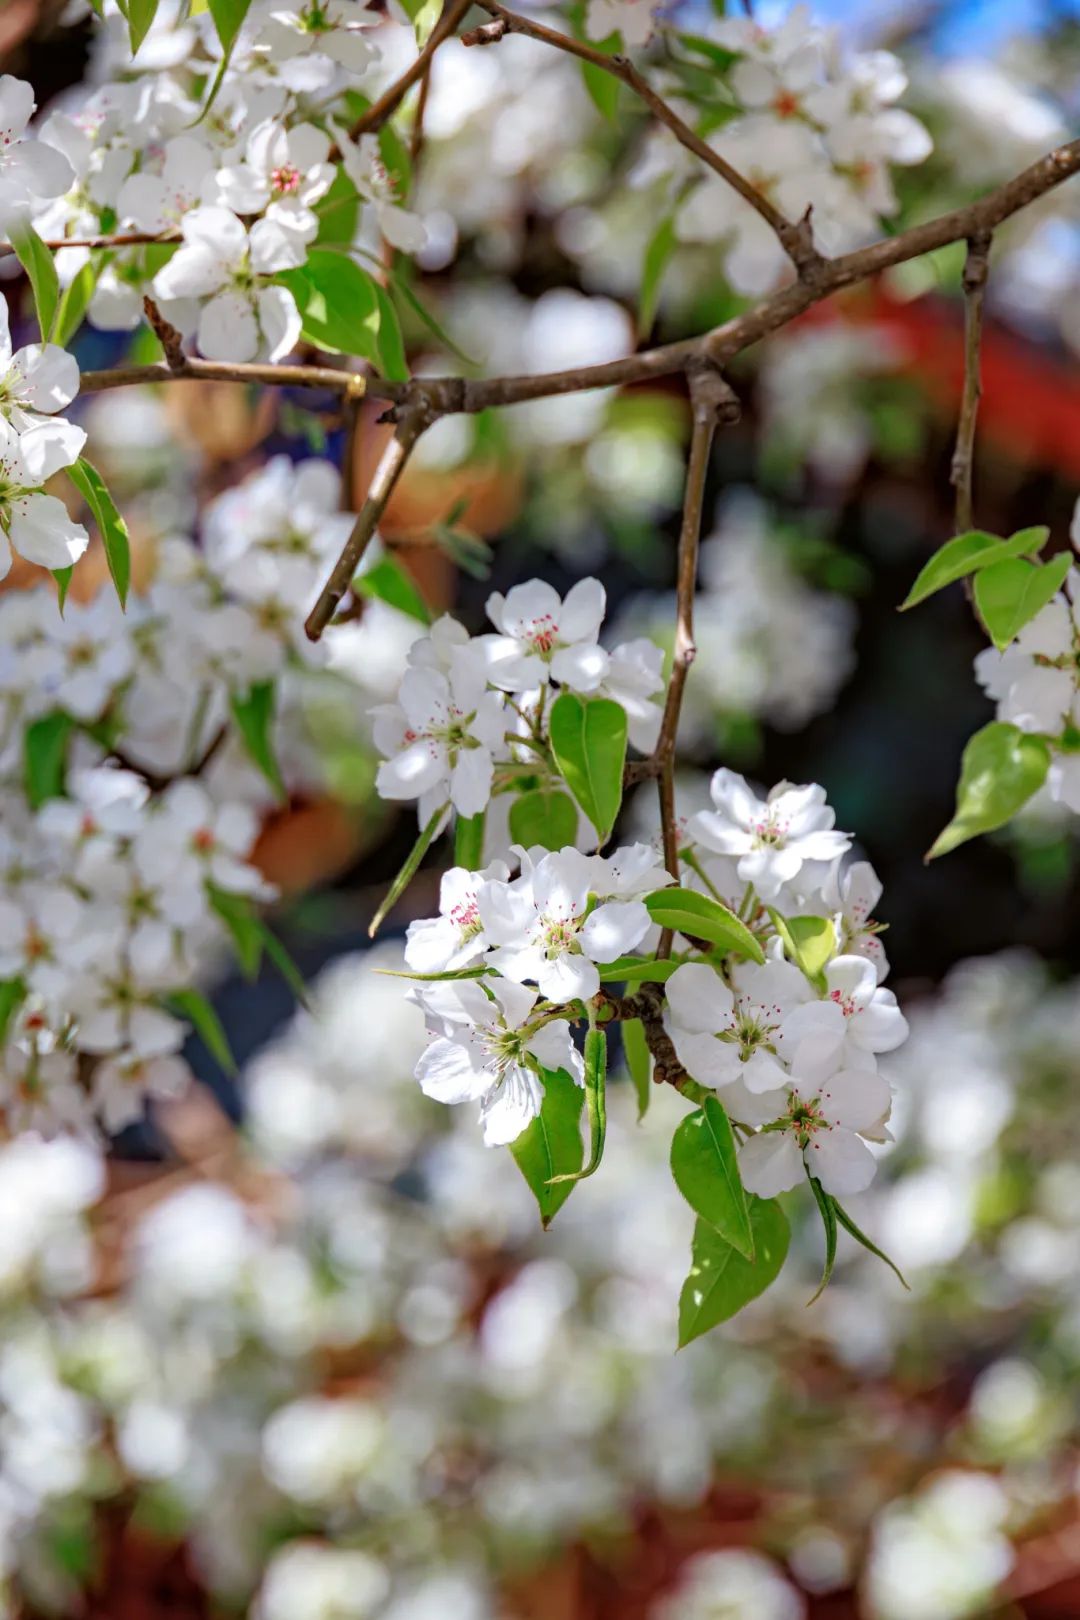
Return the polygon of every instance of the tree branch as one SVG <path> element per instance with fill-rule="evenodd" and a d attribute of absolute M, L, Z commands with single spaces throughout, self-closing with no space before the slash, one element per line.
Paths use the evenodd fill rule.
<path fill-rule="evenodd" d="M 396 110 L 410 89 L 426 76 L 431 59 L 441 44 L 454 32 L 470 8 L 473 0 L 450 0 L 421 52 L 407 70 L 355 121 L 350 130 L 350 139 L 356 140 L 365 133 L 376 133 Z"/>
<path fill-rule="evenodd" d="M 311 641 L 317 642 L 346 594 L 396 484 L 418 439 L 432 420 L 431 413 L 422 405 L 411 407 L 401 419 L 376 468 L 367 496 L 339 558 L 305 623 L 305 633 Z"/>
<path fill-rule="evenodd" d="M 973 472 L 975 436 L 981 392 L 981 344 L 985 295 L 992 238 L 990 231 L 983 231 L 969 238 L 962 283 L 964 296 L 964 385 L 950 479 L 956 492 L 955 513 L 955 531 L 962 534 L 973 527 Z"/>
<path fill-rule="evenodd" d="M 699 362 L 688 374 L 692 416 L 692 432 L 678 553 L 674 657 L 657 744 L 652 757 L 658 780 L 661 827 L 665 867 L 677 883 L 680 878 L 674 788 L 674 760 L 679 719 L 686 681 L 696 653 L 693 618 L 704 495 L 713 436 L 718 422 L 737 422 L 741 410 L 736 396 L 716 368 Z M 670 955 L 672 932 L 664 929 L 658 950 L 660 958 Z"/>
<path fill-rule="evenodd" d="M 518 33 L 549 45 L 582 60 L 620 80 L 644 102 L 656 120 L 667 127 L 683 147 L 689 150 L 734 189 L 773 230 L 801 278 L 812 280 L 824 261 L 814 246 L 809 216 L 796 223 L 789 221 L 764 194 L 734 168 L 687 125 L 624 54 L 611 55 L 505 8 L 498 0 L 476 0 L 503 27 L 497 34 L 492 27 L 475 30 L 461 38 L 464 45 L 494 44 L 506 33 Z"/>

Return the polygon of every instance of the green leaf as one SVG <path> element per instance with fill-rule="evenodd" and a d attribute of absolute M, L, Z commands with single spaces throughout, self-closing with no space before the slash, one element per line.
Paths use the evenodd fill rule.
<path fill-rule="evenodd" d="M 55 319 L 52 340 L 61 347 L 68 347 L 73 337 L 81 325 L 94 292 L 101 272 L 105 267 L 111 255 L 92 255 L 76 274 L 61 295 Z"/>
<path fill-rule="evenodd" d="M 471 872 L 477 872 L 481 868 L 486 816 L 486 811 L 481 811 L 471 817 L 457 816 L 455 826 L 454 860 L 456 865 L 462 867 Z"/>
<path fill-rule="evenodd" d="M 30 806 L 34 811 L 50 799 L 64 796 L 68 744 L 74 725 L 72 718 L 61 710 L 55 710 L 28 725 L 23 734 L 24 788 Z"/>
<path fill-rule="evenodd" d="M 818 1288 L 807 1303 L 810 1305 L 816 1302 L 830 1281 L 835 1261 L 837 1242 L 837 1218 L 834 1200 L 824 1191 L 819 1180 L 808 1173 L 808 1178 L 821 1215 L 825 1236 L 825 1257 L 822 1276 Z"/>
<path fill-rule="evenodd" d="M 248 754 L 270 784 L 279 800 L 286 801 L 288 796 L 277 759 L 273 741 L 273 733 L 276 704 L 276 687 L 273 679 L 252 684 L 246 695 L 232 692 L 230 702 L 231 712 Z"/>
<path fill-rule="evenodd" d="M 249 9 L 250 0 L 208 0 L 208 8 L 213 20 L 216 31 L 224 52 L 230 53 Z"/>
<path fill-rule="evenodd" d="M 627 716 L 621 704 L 605 698 L 583 699 L 571 692 L 563 692 L 552 706 L 549 722 L 550 742 L 558 767 L 575 799 L 597 831 L 599 845 L 603 845 L 609 837 L 622 802 L 623 776 L 627 744 Z"/>
<path fill-rule="evenodd" d="M 465 364 L 475 366 L 478 362 L 463 351 L 439 322 L 434 315 L 409 284 L 403 275 L 391 273 L 390 292 L 401 299 L 442 346 Z"/>
<path fill-rule="evenodd" d="M 652 1059 L 641 1019 L 627 1019 L 620 1024 L 625 1063 L 636 1092 L 638 1107 L 638 1123 L 644 1118 L 651 1100 L 652 1084 Z"/>
<path fill-rule="evenodd" d="M 727 951 L 734 951 L 758 963 L 764 963 L 764 953 L 761 946 L 748 929 L 730 909 L 712 897 L 678 887 L 657 890 L 645 897 L 645 904 L 654 922 L 695 939 L 702 939 Z"/>
<path fill-rule="evenodd" d="M 665 982 L 676 970 L 680 964 L 675 960 L 633 956 L 625 956 L 607 964 L 598 964 L 601 983 Z"/>
<path fill-rule="evenodd" d="M 954 816 L 927 854 L 927 861 L 947 853 L 969 839 L 1001 827 L 1013 817 L 1045 782 L 1050 763 L 1050 747 L 1044 738 L 1022 732 L 1011 724 L 992 721 L 970 739 L 963 753 Z"/>
<path fill-rule="evenodd" d="M 975 604 L 984 625 L 998 651 L 1004 651 L 1018 634 L 1060 590 L 1072 560 L 1068 554 L 1062 554 L 1043 564 L 1035 564 L 1020 558 L 1006 559 L 983 569 L 976 575 L 974 583 Z"/>
<path fill-rule="evenodd" d="M 802 971 L 808 979 L 816 983 L 821 980 L 826 966 L 836 952 L 837 944 L 835 928 L 830 919 L 815 916 L 786 918 L 770 907 L 769 915 L 784 945 L 786 954 Z"/>
<path fill-rule="evenodd" d="M 381 158 L 395 194 L 399 199 L 407 197 L 412 183 L 412 162 L 408 146 L 392 123 L 387 120 L 378 131 L 378 141 Z"/>
<path fill-rule="evenodd" d="M 371 599 L 379 599 L 403 613 L 426 625 L 431 623 L 431 615 L 415 582 L 406 569 L 392 557 L 384 557 L 353 579 L 351 588 L 355 594 Z"/>
<path fill-rule="evenodd" d="M 509 814 L 509 828 L 512 842 L 520 844 L 528 849 L 538 845 L 548 850 L 557 851 L 575 843 L 578 825 L 578 811 L 572 799 L 565 792 L 548 787 L 534 788 L 516 797 L 511 806 Z"/>
<path fill-rule="evenodd" d="M 605 119 L 614 122 L 618 114 L 621 85 L 619 80 L 612 74 L 587 61 L 583 61 L 581 66 L 584 85 L 590 98 Z"/>
<path fill-rule="evenodd" d="M 738 1168 L 736 1142 L 726 1111 L 716 1098 L 708 1097 L 701 1108 L 683 1118 L 674 1134 L 671 1147 L 671 1168 L 676 1185 L 693 1210 L 748 1261 L 753 1261 L 755 1252 L 747 1202 Z"/>
<path fill-rule="evenodd" d="M 355 185 L 343 168 L 339 167 L 329 191 L 315 206 L 314 210 L 319 222 L 316 244 L 321 245 L 337 244 L 343 247 L 349 247 L 355 238 L 361 204 Z"/>
<path fill-rule="evenodd" d="M 606 1031 L 602 1028 L 590 1027 L 586 1034 L 584 1044 L 585 1096 L 590 1128 L 590 1156 L 586 1167 L 556 1174 L 550 1178 L 552 1185 L 586 1178 L 595 1173 L 602 1159 L 606 1135 L 606 1096 L 607 1042 Z"/>
<path fill-rule="evenodd" d="M 257 916 L 256 919 L 265 953 L 277 969 L 280 975 L 288 985 L 300 1004 L 306 1008 L 309 1004 L 307 986 L 302 974 L 284 944 L 270 928 L 263 918 Z"/>
<path fill-rule="evenodd" d="M 13 1020 L 26 997 L 27 989 L 24 982 L 20 977 L 0 981 L 0 1047 L 5 1043 Z"/>
<path fill-rule="evenodd" d="M 306 340 L 327 351 L 362 356 L 381 366 L 379 346 L 380 308 L 376 285 L 372 277 L 344 253 L 325 247 L 312 247 L 303 268 L 279 272 L 276 279 L 294 294 L 302 319 L 302 335 Z"/>
<path fill-rule="evenodd" d="M 207 1049 L 225 1073 L 231 1076 L 237 1072 L 237 1065 L 225 1030 L 215 1010 L 202 992 L 194 988 L 185 988 L 171 993 L 163 999 L 168 1009 L 191 1024 Z"/>
<path fill-rule="evenodd" d="M 580 1119 L 584 1098 L 583 1090 L 563 1071 L 543 1070 L 544 1097 L 540 1113 L 510 1146 L 511 1153 L 537 1202 L 545 1230 L 573 1190 L 573 1182 L 554 1182 L 556 1176 L 580 1168 L 583 1158 Z"/>
<path fill-rule="evenodd" d="M 61 617 L 63 617 L 67 597 L 74 571 L 73 564 L 60 569 L 51 570 L 57 586 L 58 606 Z"/>
<path fill-rule="evenodd" d="M 730 1318 L 765 1291 L 778 1275 L 787 1253 L 790 1237 L 788 1221 L 776 1200 L 749 1199 L 749 1215 L 756 1259 L 748 1261 L 707 1222 L 698 1218 L 693 1239 L 691 1269 L 680 1294 L 679 1315 L 679 1348 Z"/>
<path fill-rule="evenodd" d="M 862 1247 L 885 1263 L 894 1273 L 904 1288 L 911 1291 L 901 1271 L 886 1253 L 875 1244 L 857 1225 L 852 1218 L 832 1195 L 826 1195 L 829 1199 L 832 1209 L 837 1221 Z"/>
<path fill-rule="evenodd" d="M 224 891 L 208 884 L 207 891 L 211 906 L 224 923 L 231 937 L 235 953 L 242 972 L 247 979 L 254 980 L 258 973 L 262 957 L 263 941 L 258 919 L 251 900 L 245 896 Z"/>
<path fill-rule="evenodd" d="M 50 342 L 54 330 L 60 298 L 59 282 L 52 253 L 28 223 L 20 223 L 11 233 L 11 244 L 29 279 L 42 342 Z"/>
<path fill-rule="evenodd" d="M 407 887 L 439 830 L 450 806 L 443 806 L 435 811 L 422 831 L 369 926 L 369 937 L 373 937 L 383 921 Z"/>
<path fill-rule="evenodd" d="M 109 569 L 121 606 L 125 608 L 130 585 L 131 571 L 130 542 L 126 525 L 117 508 L 105 483 L 97 469 L 84 458 L 80 458 L 65 471 L 84 499 L 97 525 L 103 544 Z"/>
<path fill-rule="evenodd" d="M 900 610 L 908 610 L 951 583 L 1007 558 L 1038 553 L 1049 536 L 1049 530 L 1040 526 L 1019 531 L 1007 541 L 977 529 L 952 538 L 940 548 L 921 570 Z"/>
<path fill-rule="evenodd" d="M 379 313 L 378 338 L 378 348 L 380 359 L 380 367 L 384 376 L 391 381 L 408 381 L 410 374 L 406 357 L 403 337 L 397 311 L 390 296 L 384 288 L 376 284 L 375 289 Z"/>
<path fill-rule="evenodd" d="M 638 334 L 643 340 L 650 332 L 654 322 L 663 275 L 676 247 L 676 241 L 674 217 L 669 215 L 662 219 L 647 244 L 644 255 L 638 311 Z"/>
<path fill-rule="evenodd" d="M 132 55 L 137 53 L 152 25 L 158 8 L 158 0 L 125 0 L 125 14 L 127 18 Z"/>

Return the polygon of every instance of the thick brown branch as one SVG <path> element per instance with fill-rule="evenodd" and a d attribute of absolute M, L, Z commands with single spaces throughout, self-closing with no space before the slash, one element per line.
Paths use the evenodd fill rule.
<path fill-rule="evenodd" d="M 955 512 L 955 529 L 958 534 L 972 529 L 974 520 L 973 498 L 974 449 L 978 412 L 981 395 L 981 346 L 984 305 L 992 237 L 989 230 L 970 237 L 962 282 L 964 297 L 964 380 L 956 443 L 950 477 L 956 493 Z"/>
<path fill-rule="evenodd" d="M 823 261 L 814 247 L 809 218 L 796 223 L 788 220 L 765 195 L 733 167 L 686 124 L 625 55 L 611 55 L 505 8 L 498 0 L 476 0 L 503 27 L 498 34 L 491 29 L 478 29 L 462 37 L 463 45 L 493 44 L 506 33 L 519 33 L 570 54 L 619 79 L 643 101 L 656 120 L 667 127 L 683 147 L 689 150 L 729 185 L 761 216 L 775 233 L 802 278 L 812 279 Z"/>
<path fill-rule="evenodd" d="M 381 129 L 396 110 L 411 88 L 426 76 L 431 58 L 442 43 L 453 34 L 471 6 L 473 0 L 450 0 L 423 49 L 411 65 L 353 124 L 349 132 L 351 139 L 356 140 L 365 133 L 374 133 Z"/>
<path fill-rule="evenodd" d="M 977 201 L 851 253 L 823 261 L 812 282 L 803 281 L 789 285 L 723 325 L 699 337 L 659 346 L 615 361 L 549 373 L 475 380 L 452 377 L 425 377 L 402 383 L 373 378 L 367 381 L 367 392 L 401 405 L 425 403 L 434 415 L 466 413 L 595 388 L 625 386 L 683 372 L 695 359 L 706 358 L 722 365 L 828 296 L 895 266 L 995 227 L 1080 171 L 1080 138 L 1058 148 Z M 299 366 L 245 365 L 189 360 L 182 371 L 170 372 L 166 366 L 130 366 L 82 374 L 82 388 L 86 393 L 129 384 L 200 379 L 328 388 L 341 392 L 364 388 L 364 378 L 340 371 Z"/>
<path fill-rule="evenodd" d="M 402 417 L 377 466 L 367 496 L 341 554 L 305 623 L 305 631 L 311 642 L 319 640 L 349 588 L 395 486 L 417 441 L 432 419 L 431 415 L 422 405 L 412 408 Z"/>

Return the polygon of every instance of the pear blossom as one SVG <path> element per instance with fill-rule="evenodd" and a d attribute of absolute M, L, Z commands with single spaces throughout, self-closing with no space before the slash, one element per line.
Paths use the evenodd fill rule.
<path fill-rule="evenodd" d="M 794 1059 L 798 1044 L 785 1028 L 791 1011 L 809 1001 L 812 992 L 803 974 L 789 962 L 769 961 L 762 965 L 744 963 L 734 971 L 730 988 L 712 968 L 702 963 L 683 963 L 667 981 L 664 1023 L 681 1063 L 703 1085 L 723 1087 L 740 1081 L 751 1094 L 773 1092 L 789 1083 L 787 1062 Z"/>
<path fill-rule="evenodd" d="M 869 862 L 855 862 L 845 867 L 838 865 L 824 886 L 826 904 L 835 926 L 839 954 L 862 956 L 873 963 L 879 983 L 888 975 L 888 962 L 880 939 L 881 925 L 874 921 L 873 913 L 883 893 L 883 886 Z"/>
<path fill-rule="evenodd" d="M 198 348 L 207 358 L 243 362 L 262 356 L 273 361 L 283 358 L 297 344 L 302 322 L 290 290 L 267 279 L 277 272 L 304 263 L 304 245 L 270 218 L 258 219 L 249 231 L 235 214 L 222 207 L 201 206 L 186 213 L 180 225 L 184 243 L 153 279 L 154 294 L 164 300 L 193 299 L 201 302 L 197 333 Z"/>
<path fill-rule="evenodd" d="M 58 197 L 68 190 L 74 178 L 71 167 L 61 152 L 43 142 L 27 135 L 27 127 L 36 109 L 35 97 L 31 84 L 5 73 L 0 78 L 0 233 L 9 233 L 27 220 L 34 199 Z"/>
<path fill-rule="evenodd" d="M 366 38 L 365 31 L 380 22 L 380 14 L 359 0 L 262 0 L 254 19 L 258 28 L 252 49 L 266 60 L 291 91 L 312 95 L 333 89 L 345 75 L 360 76 L 378 59 L 378 49 Z"/>
<path fill-rule="evenodd" d="M 563 600 L 550 585 L 537 579 L 513 587 L 505 597 L 497 591 L 488 598 L 485 611 L 498 632 L 477 638 L 486 659 L 489 680 L 507 692 L 527 692 L 553 679 L 579 692 L 593 692 L 609 670 L 609 659 L 597 640 L 606 605 L 606 593 L 600 581 L 590 578 L 578 581 Z"/>
<path fill-rule="evenodd" d="M 659 0 L 589 0 L 585 16 L 585 31 L 588 38 L 601 41 L 616 31 L 620 34 L 623 45 L 630 49 L 645 45 L 654 32 L 654 16 Z"/>
<path fill-rule="evenodd" d="M 740 1172 L 746 1189 L 762 1197 L 772 1197 L 799 1184 L 806 1172 L 818 1179 L 825 1191 L 840 1196 L 861 1192 L 872 1182 L 877 1162 L 860 1133 L 878 1134 L 891 1106 L 890 1086 L 879 1074 L 861 1069 L 830 1071 L 832 1053 L 825 1048 L 793 1075 L 784 1115 L 743 1143 L 739 1153 Z"/>
<path fill-rule="evenodd" d="M 859 954 L 833 957 L 824 970 L 826 988 L 823 999 L 808 1002 L 792 1014 L 787 1032 L 798 1039 L 811 1034 L 835 1045 L 837 1059 L 853 1067 L 873 1068 L 876 1054 L 894 1050 L 907 1038 L 908 1026 L 892 991 L 879 985 L 876 965 Z"/>
<path fill-rule="evenodd" d="M 492 1147 L 512 1143 L 539 1112 L 544 1095 L 540 1068 L 564 1069 L 581 1083 L 584 1069 L 565 1022 L 528 1023 L 539 996 L 536 991 L 505 979 L 492 982 L 490 993 L 470 980 L 418 986 L 409 993 L 423 1008 L 434 1037 L 419 1060 L 416 1072 L 425 1095 L 447 1104 L 478 1100 L 485 1144 Z"/>
<path fill-rule="evenodd" d="M 330 189 L 336 170 L 328 160 L 331 137 L 308 122 L 287 127 L 271 119 L 255 126 L 247 140 L 243 162 L 218 169 L 213 183 L 214 201 L 238 215 L 261 214 L 303 245 L 316 239 L 319 221 L 312 208 Z"/>
<path fill-rule="evenodd" d="M 629 740 L 644 755 L 655 749 L 662 718 L 662 707 L 652 699 L 664 689 L 663 650 L 648 637 L 638 637 L 612 648 L 606 670 L 593 695 L 607 697 L 619 703 L 626 712 Z"/>
<path fill-rule="evenodd" d="M 458 865 L 446 872 L 440 881 L 439 916 L 433 919 L 418 919 L 408 925 L 404 960 L 416 972 L 439 972 L 467 966 L 486 951 L 487 943 L 480 917 L 477 897 L 481 885 L 487 882 L 506 882 L 510 875 L 509 867 L 502 861 L 497 860 L 475 874 Z"/>
<path fill-rule="evenodd" d="M 502 975 L 519 983 L 535 980 L 543 996 L 556 1003 L 592 998 L 601 987 L 597 963 L 607 963 L 634 949 L 652 924 L 647 909 L 640 900 L 610 900 L 590 907 L 598 885 L 605 886 L 595 861 L 569 846 L 558 852 L 536 852 L 538 860 L 521 851 L 522 874 L 511 883 L 488 882 L 479 889 L 477 899 L 480 919 L 492 951 L 486 961 Z"/>
<path fill-rule="evenodd" d="M 79 931 L 85 916 L 83 904 L 71 890 L 56 884 L 29 886 L 16 900 L 0 897 L 0 979 L 21 978 L 29 989 L 49 1000 L 62 994 L 67 984 L 67 965 L 79 944 Z"/>
<path fill-rule="evenodd" d="M 142 1118 L 147 1098 L 172 1098 L 180 1096 L 191 1086 L 192 1076 L 187 1064 L 174 1050 L 149 1052 L 122 1050 L 95 1064 L 91 1090 L 91 1101 L 107 1132 L 114 1134 Z M 182 1026 L 177 1026 L 169 1035 L 179 1048 L 184 1036 Z"/>
<path fill-rule="evenodd" d="M 79 390 L 80 373 L 75 358 L 52 343 L 27 345 L 12 353 L 7 302 L 0 301 L 0 414 L 18 436 L 18 446 L 27 474 L 38 484 L 77 459 L 87 438 L 84 430 L 57 415 L 73 401 Z"/>
<path fill-rule="evenodd" d="M 151 882 L 167 877 L 199 888 L 205 881 L 230 893 L 267 896 L 268 889 L 258 870 L 248 862 L 260 826 L 257 814 L 250 806 L 239 803 L 215 804 L 204 787 L 193 779 L 183 778 L 169 785 L 134 841 L 134 857 L 140 873 Z"/>
<path fill-rule="evenodd" d="M 418 799 L 419 819 L 424 825 L 441 805 L 451 803 L 461 816 L 472 816 L 484 809 L 490 797 L 495 758 L 503 752 L 504 723 L 502 698 L 487 690 L 483 666 L 470 648 L 454 653 L 449 674 L 415 666 L 406 670 L 395 705 L 383 705 L 374 710 L 376 746 L 388 757 L 380 767 L 375 781 L 379 792 L 388 799 Z"/>
<path fill-rule="evenodd" d="M 89 543 L 89 536 L 84 526 L 71 519 L 62 501 L 35 488 L 40 478 L 28 465 L 21 437 L 6 419 L 0 418 L 0 579 L 11 570 L 13 550 L 28 561 L 53 570 L 71 566 L 83 555 Z M 41 443 L 31 451 L 31 459 L 37 459 Z"/>
<path fill-rule="evenodd" d="M 806 861 L 830 862 L 850 848 L 850 836 L 834 830 L 835 814 L 825 801 L 825 790 L 817 784 L 799 787 L 783 782 L 774 787 L 764 801 L 757 798 L 741 775 L 723 768 L 714 773 L 710 789 L 715 809 L 694 814 L 689 823 L 690 834 L 705 848 L 718 854 L 736 857 L 739 878 L 754 885 L 764 900 L 776 897 L 783 886 L 797 877 Z"/>
<path fill-rule="evenodd" d="M 381 235 L 388 243 L 406 253 L 414 253 L 423 248 L 427 240 L 427 231 L 421 219 L 401 205 L 397 199 L 393 181 L 385 166 L 377 137 L 372 134 L 363 134 L 358 142 L 353 142 L 345 130 L 331 121 L 331 125 L 341 156 L 343 167 L 361 199 L 373 206 Z"/>
<path fill-rule="evenodd" d="M 152 167 L 145 166 L 125 180 L 117 195 L 116 210 L 119 219 L 150 235 L 176 230 L 188 212 L 200 204 L 205 183 L 214 170 L 215 155 L 211 145 L 189 133 L 175 136 L 164 144 Z"/>

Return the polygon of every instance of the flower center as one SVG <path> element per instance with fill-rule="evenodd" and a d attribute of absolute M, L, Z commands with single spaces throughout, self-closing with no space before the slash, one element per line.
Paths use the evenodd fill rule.
<path fill-rule="evenodd" d="M 273 170 L 270 177 L 272 188 L 276 195 L 283 196 L 293 195 L 299 188 L 301 179 L 301 173 L 294 165 L 286 164 Z"/>
<path fill-rule="evenodd" d="M 531 622 L 526 632 L 525 639 L 535 652 L 545 659 L 550 657 L 556 645 L 558 634 L 558 626 L 550 615 L 544 615 Z"/>
<path fill-rule="evenodd" d="M 839 1006 L 845 1018 L 850 1018 L 857 1010 L 852 997 L 846 995 L 838 989 L 834 989 L 829 994 L 829 999 Z"/>
<path fill-rule="evenodd" d="M 449 915 L 451 920 L 457 928 L 463 942 L 472 938 L 480 932 L 481 926 L 476 898 L 471 896 L 469 899 L 451 908 Z"/>

